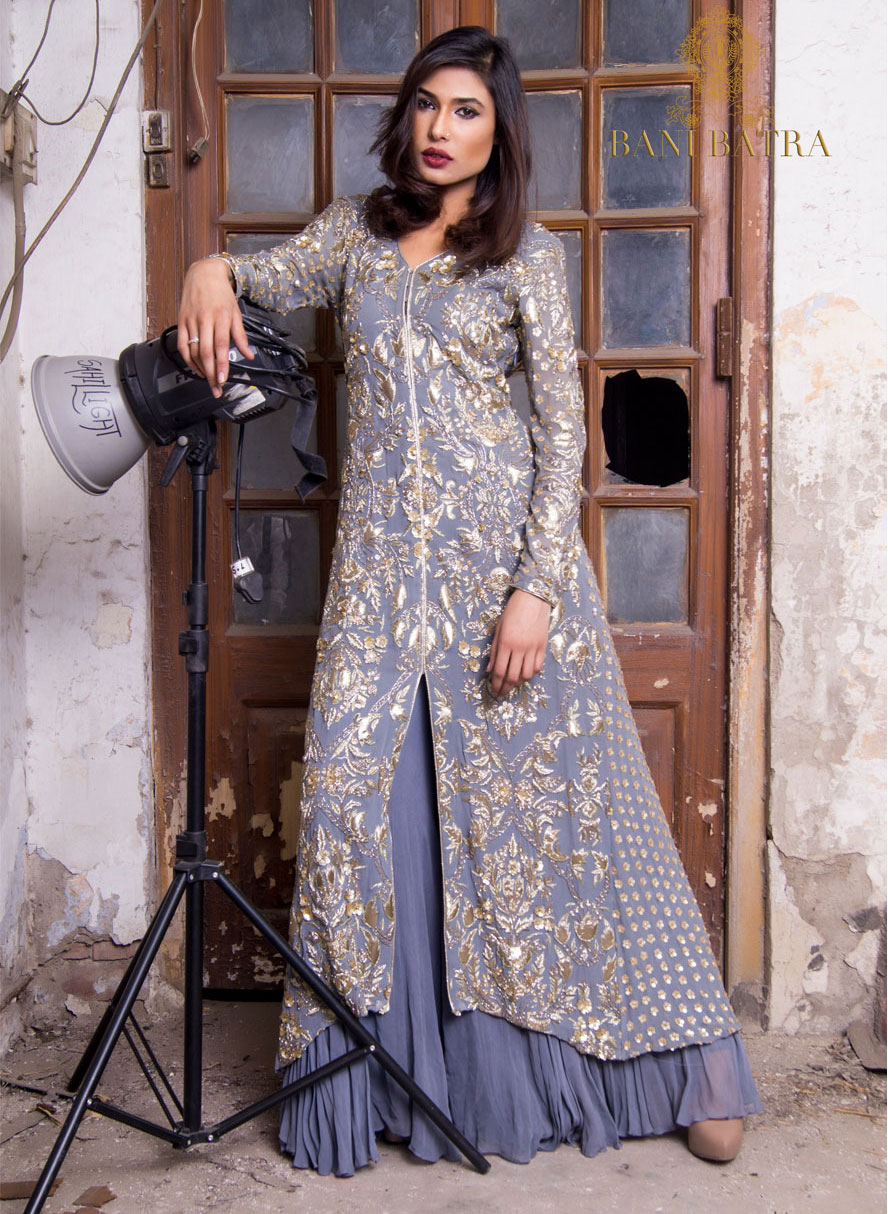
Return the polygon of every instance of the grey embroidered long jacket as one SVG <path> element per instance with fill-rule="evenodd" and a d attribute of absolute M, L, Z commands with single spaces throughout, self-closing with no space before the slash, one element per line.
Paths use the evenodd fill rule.
<path fill-rule="evenodd" d="M 583 406 L 560 242 L 539 224 L 527 224 L 517 253 L 503 266 L 461 274 L 450 252 L 410 269 L 395 242 L 370 234 L 359 197 L 337 199 L 297 236 L 267 254 L 229 258 L 241 293 L 278 312 L 311 305 L 335 308 L 343 334 L 348 395 L 347 440 L 335 548 L 318 641 L 303 768 L 302 821 L 291 927 L 296 949 L 361 1013 L 388 1010 L 397 924 L 386 801 L 421 675 L 428 679 L 442 844 L 447 993 L 454 1012 L 478 1009 L 565 1039 L 581 1051 L 611 1060 L 711 1040 L 736 1030 L 702 921 L 646 767 L 579 522 L 585 440 Z M 484 675 L 494 627 L 512 587 L 521 587 L 552 604 L 544 668 L 502 700 L 492 698 Z M 312 994 L 290 977 L 285 994 L 279 1062 L 290 1063 L 331 1019 Z M 528 425 L 511 404 L 506 377 L 523 361 L 532 413 Z"/>

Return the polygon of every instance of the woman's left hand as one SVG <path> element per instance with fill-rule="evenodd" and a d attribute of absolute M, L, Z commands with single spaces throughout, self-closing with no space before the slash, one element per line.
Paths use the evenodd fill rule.
<path fill-rule="evenodd" d="M 487 668 L 487 677 L 492 695 L 497 698 L 509 694 L 520 682 L 528 680 L 542 668 L 545 658 L 551 605 L 544 600 L 526 591 L 515 588 L 509 597 L 495 628 Z"/>

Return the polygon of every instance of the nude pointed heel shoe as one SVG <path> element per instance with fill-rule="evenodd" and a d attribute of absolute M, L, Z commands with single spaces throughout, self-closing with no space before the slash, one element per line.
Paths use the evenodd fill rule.
<path fill-rule="evenodd" d="M 705 1160 L 717 1162 L 727 1162 L 734 1159 L 738 1153 L 742 1144 L 743 1134 L 743 1120 L 739 1118 L 733 1119 L 714 1119 L 693 1123 L 688 1128 L 688 1148 L 696 1156 Z"/>

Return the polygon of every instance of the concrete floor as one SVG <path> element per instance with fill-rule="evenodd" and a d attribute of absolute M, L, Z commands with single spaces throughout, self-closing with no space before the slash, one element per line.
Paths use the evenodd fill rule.
<path fill-rule="evenodd" d="M 380 1144 L 380 1162 L 347 1180 L 296 1171 L 277 1153 L 275 1111 L 232 1132 L 218 1143 L 179 1153 L 158 1140 L 88 1113 L 61 1169 L 62 1183 L 43 1208 L 50 1214 L 72 1211 L 78 1198 L 91 1186 L 108 1186 L 116 1198 L 102 1208 L 110 1214 L 169 1214 L 205 1210 L 287 1212 L 400 1214 L 407 1211 L 489 1214 L 596 1212 L 710 1214 L 718 1212 L 785 1214 L 868 1214 L 885 1210 L 885 1077 L 864 1071 L 846 1042 L 821 1038 L 747 1035 L 747 1045 L 766 1113 L 748 1120 L 746 1140 L 739 1158 L 725 1166 L 703 1163 L 689 1154 L 680 1135 L 627 1142 L 590 1160 L 570 1145 L 537 1156 L 529 1165 L 514 1165 L 493 1156 L 491 1172 L 482 1177 L 465 1164 L 417 1162 L 402 1148 Z M 275 1087 L 271 1068 L 277 1010 L 276 1005 L 206 1005 L 204 1112 L 209 1122 Z M 7 1087 L 3 1090 L 0 1160 L 3 1181 L 36 1179 L 58 1131 L 48 1116 L 34 1112 L 42 1097 Z M 31 1034 L 3 1059 L 2 1074 L 41 1088 L 61 1087 L 88 1039 L 88 1018 L 72 1018 L 70 1027 L 56 1033 Z M 113 1055 L 99 1092 L 132 1110 L 150 1112 L 143 1082 L 125 1043 Z M 175 1077 L 181 1056 L 181 1028 L 178 1018 L 165 1016 L 151 1026 L 151 1041 Z M 25 1201 L 3 1201 L 1 1214 L 19 1214 Z M 57 1099 L 50 1103 L 64 1116 L 65 1104 Z"/>

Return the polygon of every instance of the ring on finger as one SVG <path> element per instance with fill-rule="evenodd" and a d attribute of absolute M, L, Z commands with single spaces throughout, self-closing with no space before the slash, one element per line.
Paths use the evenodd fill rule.
<path fill-rule="evenodd" d="M 188 339 L 187 345 L 191 346 L 189 345 L 199 344 L 200 340 L 199 337 L 192 337 Z"/>

